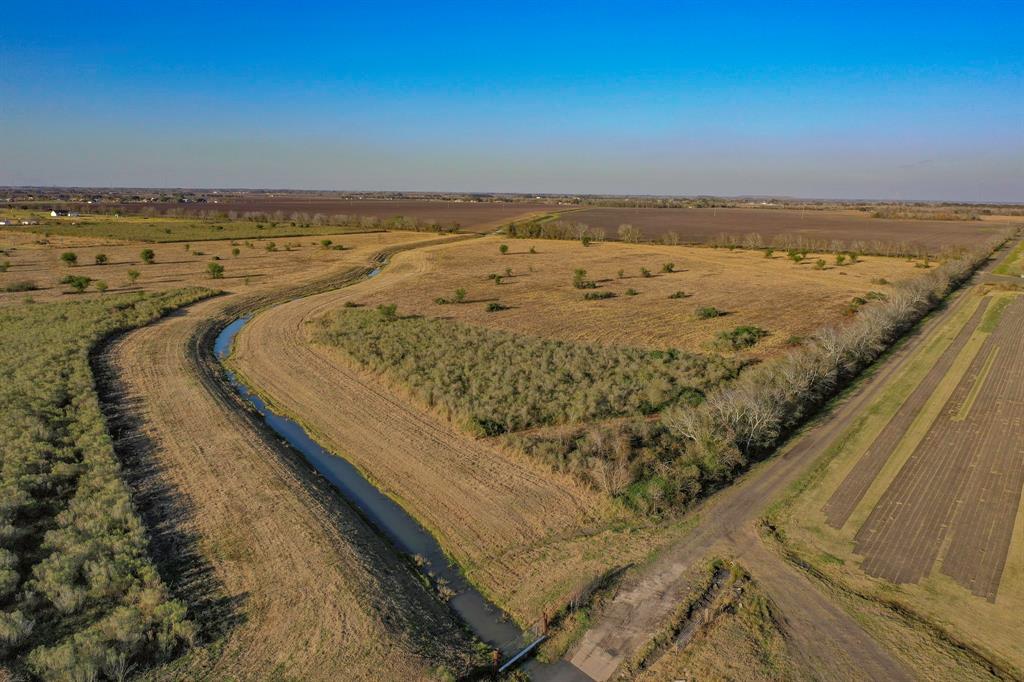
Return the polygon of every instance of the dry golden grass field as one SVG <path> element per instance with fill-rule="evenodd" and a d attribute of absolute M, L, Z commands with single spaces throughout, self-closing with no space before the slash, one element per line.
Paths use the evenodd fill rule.
<path fill-rule="evenodd" d="M 106 282 L 109 293 L 143 290 L 154 291 L 196 285 L 238 293 L 257 293 L 364 260 L 375 250 L 399 244 L 430 239 L 433 235 L 404 232 L 325 235 L 301 239 L 237 240 L 237 246 L 229 240 L 152 244 L 109 239 L 52 235 L 46 238 L 36 234 L 2 231 L 0 237 L 0 263 L 8 262 L 6 271 L 0 273 L 0 304 L 19 302 L 29 296 L 35 301 L 68 300 L 75 296 L 97 296 L 95 282 L 82 294 L 75 294 L 59 281 L 68 274 Z M 210 279 L 207 267 L 213 261 L 225 267 L 222 279 Z M 38 289 L 22 292 L 9 292 L 4 289 L 21 282 L 32 283 Z M 139 254 L 147 247 L 155 252 L 154 264 L 144 264 Z M 69 266 L 60 259 L 64 252 L 73 252 L 77 257 L 77 265 Z M 330 239 L 333 245 L 345 246 L 345 250 L 324 249 L 321 239 Z M 133 284 L 128 277 L 129 270 L 139 272 L 137 280 Z M 96 255 L 107 256 L 106 264 L 96 265 Z M 268 251 L 266 246 L 272 242 L 276 250 Z"/>
<path fill-rule="evenodd" d="M 607 570 L 638 561 L 676 534 L 679 528 L 652 524 L 624 510 L 603 495 L 524 456 L 469 437 L 383 383 L 379 376 L 355 368 L 341 351 L 310 342 L 311 322 L 346 302 L 376 296 L 380 290 L 403 289 L 405 283 L 423 275 L 430 262 L 427 248 L 397 254 L 379 277 L 333 291 L 285 303 L 257 315 L 237 336 L 231 365 L 280 412 L 296 418 L 324 446 L 355 464 L 366 476 L 433 532 L 481 590 L 525 625 L 562 606 L 568 597 Z"/>
<path fill-rule="evenodd" d="M 389 268 L 395 273 L 410 270 L 400 280 L 389 276 L 370 289 L 352 290 L 352 300 L 371 305 L 397 303 L 399 313 L 446 318 L 493 328 L 575 342 L 702 351 L 718 332 L 742 325 L 756 325 L 770 332 L 751 352 L 762 357 L 784 348 L 791 336 L 806 336 L 828 323 L 841 321 L 852 299 L 872 291 L 889 292 L 888 282 L 921 274 L 922 270 L 902 259 L 866 256 L 856 263 L 837 266 L 833 254 L 810 254 L 798 265 L 778 251 L 769 259 L 760 251 L 603 242 L 584 247 L 580 242 L 487 238 L 400 254 Z M 585 291 L 572 287 L 575 268 L 582 268 L 599 286 L 595 291 L 616 293 L 608 300 L 584 300 Z M 466 289 L 466 303 L 440 306 L 433 301 L 439 297 L 451 298 L 458 288 Z M 695 315 L 698 308 L 712 306 L 729 314 L 701 321 Z M 507 311 L 487 312 L 490 301 L 507 305 Z M 674 263 L 675 273 L 661 273 L 664 263 Z M 827 261 L 823 270 L 814 265 L 819 257 Z M 502 276 L 500 285 L 488 278 L 492 273 Z M 500 254 L 499 245 L 508 244 L 508 255 Z M 642 277 L 641 268 L 650 270 L 652 277 Z M 680 290 L 686 297 L 669 298 Z"/>

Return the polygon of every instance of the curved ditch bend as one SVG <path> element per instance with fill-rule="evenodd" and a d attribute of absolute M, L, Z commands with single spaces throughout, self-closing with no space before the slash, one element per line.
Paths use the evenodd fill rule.
<path fill-rule="evenodd" d="M 422 572 L 438 585 L 447 586 L 454 594 L 447 602 L 478 638 L 499 650 L 504 657 L 510 657 L 522 651 L 528 636 L 500 609 L 489 601 L 471 585 L 459 568 L 450 561 L 434 537 L 399 505 L 369 482 L 352 464 L 322 447 L 312 439 L 300 424 L 269 409 L 265 402 L 225 368 L 227 379 L 236 392 L 259 412 L 266 424 L 294 448 L 381 532 L 387 537 L 398 551 L 415 558 Z M 246 316 L 233 321 L 219 332 L 214 343 L 214 355 L 223 363 L 231 351 L 234 338 L 252 316 Z"/>

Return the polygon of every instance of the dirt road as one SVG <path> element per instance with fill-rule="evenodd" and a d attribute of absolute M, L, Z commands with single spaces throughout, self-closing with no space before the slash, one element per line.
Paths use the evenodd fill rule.
<path fill-rule="evenodd" d="M 361 271 L 376 247 L 369 245 L 326 280 L 324 273 L 299 273 L 256 296 L 230 295 L 208 300 L 118 338 L 96 361 L 103 395 L 137 503 L 149 527 L 156 556 L 173 590 L 189 603 L 191 613 L 214 644 L 198 647 L 159 677 L 187 679 L 266 679 L 276 676 L 306 679 L 378 679 L 383 668 L 404 679 L 427 678 L 438 664 L 455 671 L 467 669 L 469 642 L 458 623 L 381 538 L 292 452 L 281 446 L 213 375 L 218 371 L 210 356 L 211 334 L 237 312 L 310 289 L 341 285 Z"/>
<path fill-rule="evenodd" d="M 753 526 L 767 505 L 800 476 L 881 392 L 892 377 L 897 376 L 910 354 L 966 299 L 962 288 L 945 307 L 932 315 L 867 378 L 837 406 L 805 431 L 782 453 L 756 467 L 735 484 L 710 499 L 697 511 L 700 521 L 691 533 L 625 584 L 599 619 L 568 656 L 571 663 L 596 681 L 609 680 L 626 660 L 652 637 L 676 608 L 671 596 L 680 592 L 688 570 L 714 551 L 752 559 L 743 563 L 757 580 L 763 583 L 779 606 L 791 636 L 801 647 L 803 656 L 844 679 L 905 679 L 909 674 L 896 659 L 872 640 L 843 609 L 825 600 L 800 573 L 758 543 Z M 983 271 L 974 280 L 981 280 L 985 276 Z"/>

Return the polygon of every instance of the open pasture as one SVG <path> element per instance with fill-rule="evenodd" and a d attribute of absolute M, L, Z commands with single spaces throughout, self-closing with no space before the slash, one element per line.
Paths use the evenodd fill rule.
<path fill-rule="evenodd" d="M 221 240 L 192 243 L 158 244 L 133 243 L 110 239 L 51 235 L 48 239 L 35 234 L 0 231 L 0 265 L 9 264 L 0 273 L 0 305 L 20 301 L 29 296 L 38 301 L 68 298 L 73 290 L 60 282 L 66 275 L 93 279 L 84 296 L 97 295 L 96 282 L 105 282 L 109 293 L 144 290 L 155 291 L 186 286 L 204 286 L 234 292 L 253 292 L 285 283 L 312 270 L 329 271 L 333 265 L 351 264 L 353 258 L 366 258 L 376 250 L 425 238 L 422 234 L 409 232 L 334 234 L 305 238 L 250 240 Z M 217 263 L 225 269 L 220 279 L 210 278 L 209 263 Z M 146 247 L 154 251 L 154 263 L 143 263 L 141 253 Z M 60 257 L 67 252 L 75 254 L 77 264 L 69 265 Z M 331 239 L 331 246 L 344 246 L 344 250 L 327 249 L 320 243 L 324 239 Z M 97 256 L 106 256 L 104 264 L 97 264 Z M 35 289 L 23 288 L 22 283 L 33 285 Z M 133 282 L 130 271 L 139 273 Z"/>
<path fill-rule="evenodd" d="M 435 247 L 396 256 L 393 270 L 417 270 L 394 287 L 381 286 L 355 301 L 369 305 L 396 304 L 400 313 L 446 318 L 513 332 L 582 343 L 705 352 L 718 334 L 746 324 L 760 327 L 770 332 L 747 352 L 761 357 L 784 350 L 793 337 L 808 335 L 825 324 L 843 320 L 854 297 L 863 297 L 873 290 L 885 294 L 891 282 L 923 272 L 904 260 L 869 256 L 853 264 L 836 265 L 834 255 L 822 254 L 823 270 L 814 265 L 819 257 L 811 253 L 798 265 L 779 252 L 766 259 L 763 252 L 607 242 L 584 247 L 580 243 L 551 240 L 509 240 L 487 237 L 458 244 Z M 583 268 L 596 289 L 578 289 L 573 286 L 574 270 Z M 464 303 L 438 304 L 436 298 L 451 299 L 459 288 L 466 291 Z M 698 309 L 711 307 L 726 314 L 698 320 Z M 604 300 L 586 300 L 586 293 L 607 291 L 615 296 Z M 494 302 L 508 309 L 488 311 Z M 504 256 L 499 249 L 504 242 L 510 247 Z M 672 272 L 663 271 L 671 262 Z"/>
<path fill-rule="evenodd" d="M 682 243 L 708 243 L 722 240 L 722 236 L 740 241 L 752 234 L 760 235 L 766 244 L 790 244 L 800 240 L 810 244 L 842 242 L 844 248 L 870 252 L 883 252 L 894 246 L 912 249 L 920 248 L 934 254 L 950 248 L 976 246 L 1005 229 L 1007 223 L 1000 217 L 977 221 L 924 220 L 872 218 L 868 213 L 850 210 L 809 210 L 737 208 L 592 208 L 564 213 L 563 219 L 586 224 L 604 231 L 607 238 L 616 239 L 618 226 L 628 223 L 641 231 L 644 239 L 663 240 L 673 232 Z"/>

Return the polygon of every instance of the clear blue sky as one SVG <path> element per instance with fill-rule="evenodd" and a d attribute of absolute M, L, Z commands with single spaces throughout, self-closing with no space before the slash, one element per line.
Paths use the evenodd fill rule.
<path fill-rule="evenodd" d="M 0 52 L 0 184 L 45 184 L 685 194 L 773 194 L 854 198 L 1024 200 L 1024 2 L 816 3 L 341 3 L 295 1 L 269 3 L 7 2 Z"/>

